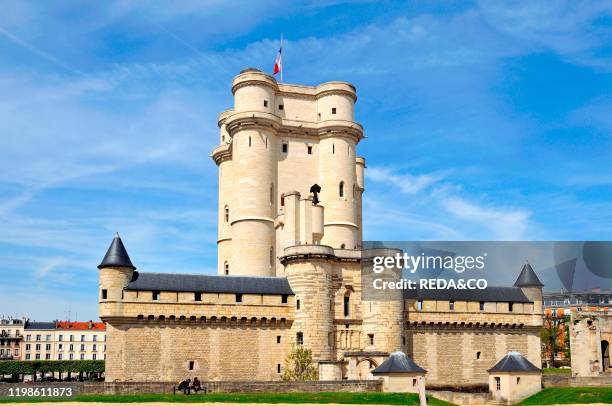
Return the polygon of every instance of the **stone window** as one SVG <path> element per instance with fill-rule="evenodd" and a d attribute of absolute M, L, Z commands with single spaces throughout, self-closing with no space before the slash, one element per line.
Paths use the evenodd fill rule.
<path fill-rule="evenodd" d="M 188 369 L 190 370 L 194 370 L 195 365 L 195 361 L 189 361 L 189 364 Z"/>
<path fill-rule="evenodd" d="M 318 120 L 321 120 L 321 113 L 318 113 Z"/>
<path fill-rule="evenodd" d="M 501 381 L 500 377 L 495 377 L 495 380 L 496 390 L 499 391 L 501 390 Z"/>
<path fill-rule="evenodd" d="M 476 359 L 480 359 L 481 355 L 481 353 L 479 350 L 476 354 Z"/>
<path fill-rule="evenodd" d="M 297 332 L 296 335 L 296 344 L 299 345 L 303 345 L 304 343 L 303 333 L 301 332 Z"/>
<path fill-rule="evenodd" d="M 296 309 L 299 310 L 300 308 L 300 304 L 301 304 L 299 299 L 297 299 L 296 302 Z"/>
<path fill-rule="evenodd" d="M 369 343 L 370 345 L 374 345 L 374 334 L 368 334 Z"/>
<path fill-rule="evenodd" d="M 284 304 L 288 303 L 288 295 L 282 295 L 281 300 L 282 303 Z"/>
<path fill-rule="evenodd" d="M 402 336 L 402 345 L 406 345 L 406 337 L 404 336 Z"/>
<path fill-rule="evenodd" d="M 307 146 L 307 153 L 310 155 L 312 155 L 312 146 Z"/>
<path fill-rule="evenodd" d="M 201 293 L 199 292 L 195 292 L 194 295 L 194 301 L 200 301 L 202 300 Z"/>
<path fill-rule="evenodd" d="M 237 303 L 241 303 L 242 301 L 242 299 L 243 295 L 239 293 L 235 295 L 235 300 Z"/>
<path fill-rule="evenodd" d="M 276 340 L 277 344 L 281 343 L 281 337 L 280 335 L 276 337 Z"/>
<path fill-rule="evenodd" d="M 517 377 L 516 379 L 516 383 L 519 384 L 520 382 L 520 377 Z"/>
<path fill-rule="evenodd" d="M 339 197 L 344 197 L 344 181 L 341 181 L 339 185 Z"/>
<path fill-rule="evenodd" d="M 228 205 L 225 205 L 224 210 L 224 220 L 227 224 L 229 221 L 229 209 Z"/>
<path fill-rule="evenodd" d="M 336 111 L 336 107 L 332 107 L 331 112 L 331 113 L 335 115 L 337 110 Z"/>
<path fill-rule="evenodd" d="M 229 263 L 226 261 L 225 260 L 224 267 L 224 271 L 225 275 L 229 275 Z"/>
<path fill-rule="evenodd" d="M 335 154 L 335 144 L 332 144 L 332 154 Z"/>
<path fill-rule="evenodd" d="M 268 102 L 269 101 L 265 100 L 263 102 L 264 107 L 267 107 L 268 106 Z"/>
<path fill-rule="evenodd" d="M 418 300 L 417 303 L 417 310 L 421 311 L 422 309 L 423 311 L 423 300 Z"/>
<path fill-rule="evenodd" d="M 484 301 L 480 301 L 479 305 L 479 309 L 480 311 L 484 311 L 485 309 L 485 303 Z"/>
<path fill-rule="evenodd" d="M 284 153 L 288 153 L 288 143 L 283 143 L 282 146 L 282 152 Z"/>
<path fill-rule="evenodd" d="M 509 312 L 513 312 L 513 302 L 509 302 L 508 306 Z"/>
<path fill-rule="evenodd" d="M 281 373 L 281 364 L 277 364 L 277 373 Z"/>
<path fill-rule="evenodd" d="M 156 301 L 160 300 L 160 291 L 153 291 L 152 294 L 152 300 Z"/>
<path fill-rule="evenodd" d="M 281 208 L 282 207 L 284 207 L 285 203 L 285 201 L 284 196 L 281 196 L 280 201 Z"/>
<path fill-rule="evenodd" d="M 106 289 L 102 289 L 101 294 L 101 298 L 104 300 L 108 299 L 107 298 L 107 291 Z"/>
<path fill-rule="evenodd" d="M 449 301 L 449 309 L 452 311 L 456 310 L 455 309 L 455 301 Z"/>
<path fill-rule="evenodd" d="M 413 378 L 413 387 L 417 386 L 417 379 L 415 378 Z"/>
<path fill-rule="evenodd" d="M 252 140 L 251 136 L 249 136 L 248 141 L 248 146 L 251 147 L 252 145 Z"/>
<path fill-rule="evenodd" d="M 284 110 L 284 106 L 283 104 L 279 104 L 278 106 L 278 110 Z"/>

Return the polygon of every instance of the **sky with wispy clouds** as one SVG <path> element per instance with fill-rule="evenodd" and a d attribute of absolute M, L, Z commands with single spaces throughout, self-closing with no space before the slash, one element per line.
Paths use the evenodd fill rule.
<path fill-rule="evenodd" d="M 365 238 L 373 240 L 610 240 L 612 213 L 612 3 L 597 1 L 451 2 L 433 1 L 386 2 L 302 1 L 161 1 L 45 2 L 1 0 L 0 23 L 0 314 L 25 314 L 38 321 L 65 317 L 97 318 L 97 266 L 116 231 L 121 234 L 134 263 L 140 270 L 214 274 L 216 259 L 216 167 L 208 155 L 218 140 L 217 114 L 232 105 L 230 86 L 233 76 L 246 66 L 271 71 L 281 32 L 284 36 L 284 81 L 314 85 L 327 80 L 347 80 L 358 86 L 357 118 L 365 127 L 367 137 L 358 148 L 368 163 L 364 206 Z"/>

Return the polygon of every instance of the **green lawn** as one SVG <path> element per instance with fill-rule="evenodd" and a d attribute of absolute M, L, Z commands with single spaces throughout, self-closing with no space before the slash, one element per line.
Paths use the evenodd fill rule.
<path fill-rule="evenodd" d="M 363 393 L 339 392 L 321 392 L 319 393 L 217 393 L 205 395 L 183 395 L 161 394 L 126 395 L 77 395 L 70 401 L 93 402 L 110 402 L 129 403 L 152 402 L 222 402 L 245 403 L 312 403 L 369 404 L 392 405 L 419 405 L 418 395 L 414 394 L 368 392 Z M 0 403 L 19 402 L 66 401 L 66 399 L 33 398 L 1 398 Z M 435 406 L 448 406 L 452 404 L 428 396 L 428 405 Z"/>
<path fill-rule="evenodd" d="M 543 368 L 543 371 L 542 369 L 544 375 L 571 375 L 571 369 L 569 368 Z"/>
<path fill-rule="evenodd" d="M 520 403 L 520 405 L 538 405 L 565 404 L 612 403 L 612 387 L 566 387 L 562 388 L 547 388 Z"/>

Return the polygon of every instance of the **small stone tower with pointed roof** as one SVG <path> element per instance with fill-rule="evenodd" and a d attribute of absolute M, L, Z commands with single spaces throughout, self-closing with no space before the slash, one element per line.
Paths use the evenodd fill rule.
<path fill-rule="evenodd" d="M 520 287 L 526 297 L 534 303 L 534 312 L 541 315 L 543 312 L 543 296 L 542 291 L 543 285 L 529 263 L 526 263 L 523 267 L 514 285 L 516 287 Z"/>
<path fill-rule="evenodd" d="M 100 314 L 114 313 L 118 311 L 117 306 L 117 302 L 123 299 L 123 290 L 132 279 L 136 267 L 132 263 L 121 239 L 117 232 L 114 238 L 98 268 L 100 271 L 99 279 L 100 309 Z"/>

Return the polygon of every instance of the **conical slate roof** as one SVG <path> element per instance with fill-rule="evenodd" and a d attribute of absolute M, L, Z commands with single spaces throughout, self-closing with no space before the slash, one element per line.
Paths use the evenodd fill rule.
<path fill-rule="evenodd" d="M 506 355 L 494 366 L 487 371 L 491 373 L 506 372 L 540 372 L 541 370 L 535 366 L 520 353 L 516 351 L 511 351 Z"/>
<path fill-rule="evenodd" d="M 114 238 L 102 261 L 98 267 L 100 269 L 107 267 L 123 267 L 130 268 L 133 270 L 137 269 L 132 263 L 126 250 L 118 233 L 117 233 Z"/>
<path fill-rule="evenodd" d="M 540 287 L 544 286 L 539 279 L 530 264 L 526 263 L 523 267 L 514 285 L 514 286 L 519 287 Z"/>
<path fill-rule="evenodd" d="M 401 351 L 397 351 L 392 353 L 391 353 L 389 357 L 379 366 L 372 371 L 372 374 L 397 373 L 424 373 L 428 372 L 416 364 L 413 360 Z"/>

